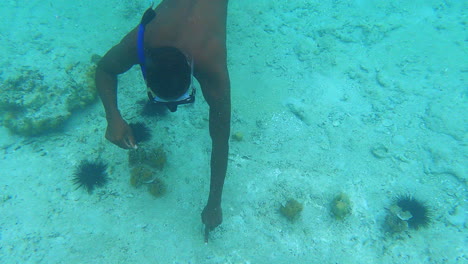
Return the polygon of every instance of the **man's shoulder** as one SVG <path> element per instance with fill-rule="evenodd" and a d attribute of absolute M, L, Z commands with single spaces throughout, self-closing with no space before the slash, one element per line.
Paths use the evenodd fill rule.
<path fill-rule="evenodd" d="M 201 67 L 206 69 L 210 71 L 215 71 L 223 69 L 227 63 L 227 54 L 226 47 L 225 43 L 223 39 L 213 37 L 208 40 L 202 42 L 195 47 L 194 58 L 195 62 L 199 62 Z"/>
<path fill-rule="evenodd" d="M 136 30 L 134 29 L 127 34 L 120 42 L 109 50 L 101 60 L 99 64 L 100 68 L 110 73 L 117 74 L 123 73 L 129 69 L 134 65 L 138 63 L 137 51 L 136 46 Z"/>

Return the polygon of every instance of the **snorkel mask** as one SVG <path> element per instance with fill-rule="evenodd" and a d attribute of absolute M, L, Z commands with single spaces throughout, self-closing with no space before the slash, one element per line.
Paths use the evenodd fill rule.
<path fill-rule="evenodd" d="M 177 106 L 180 105 L 192 103 L 195 101 L 195 93 L 196 91 L 193 82 L 193 74 L 194 64 L 192 59 L 190 63 L 191 72 L 190 83 L 186 90 L 184 94 L 174 99 L 167 99 L 161 98 L 155 94 L 151 88 L 147 84 L 147 93 L 149 98 L 151 102 L 158 104 L 162 104 L 166 106 L 171 112 L 175 112 L 177 110 Z M 137 50 L 139 62 L 141 69 L 142 74 L 146 84 L 147 80 L 146 58 L 144 52 L 144 34 L 146 25 L 157 15 L 151 6 L 150 8 L 146 10 L 142 18 L 138 28 L 137 46 Z"/>

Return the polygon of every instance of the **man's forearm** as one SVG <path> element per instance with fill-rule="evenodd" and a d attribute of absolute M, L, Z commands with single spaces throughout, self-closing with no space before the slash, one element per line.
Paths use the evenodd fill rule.
<path fill-rule="evenodd" d="M 210 132 L 212 140 L 211 167 L 211 173 L 210 192 L 208 202 L 208 206 L 213 207 L 219 207 L 221 203 L 222 192 L 227 169 L 229 146 L 230 122 L 230 103 L 228 98 L 224 103 L 221 103 L 220 111 L 213 110 L 213 108 L 210 109 Z"/>
<path fill-rule="evenodd" d="M 121 116 L 118 109 L 117 100 L 117 76 L 109 74 L 102 70 L 98 67 L 96 71 L 96 87 L 97 89 L 105 110 L 107 119 L 111 119 L 116 118 Z"/>
<path fill-rule="evenodd" d="M 213 143 L 213 147 L 211 157 L 211 171 L 210 192 L 208 200 L 208 206 L 213 207 L 219 207 L 221 204 L 222 192 L 227 169 L 227 164 L 229 147 L 227 142 L 223 144 Z"/>

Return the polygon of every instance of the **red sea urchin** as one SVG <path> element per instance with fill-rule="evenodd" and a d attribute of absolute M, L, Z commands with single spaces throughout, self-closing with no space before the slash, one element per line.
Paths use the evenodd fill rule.
<path fill-rule="evenodd" d="M 73 184 L 78 185 L 76 189 L 83 187 L 91 194 L 95 187 L 100 187 L 104 185 L 108 180 L 108 176 L 106 171 L 108 165 L 101 161 L 93 161 L 83 160 L 78 167 L 77 167 L 73 177 Z"/>
<path fill-rule="evenodd" d="M 410 195 L 401 196 L 397 197 L 396 201 L 396 205 L 401 208 L 401 210 L 405 212 L 410 212 L 411 216 L 407 221 L 409 227 L 417 230 L 418 229 L 423 227 L 427 227 L 431 221 L 431 216 L 430 211 L 426 204 L 419 201 Z"/>

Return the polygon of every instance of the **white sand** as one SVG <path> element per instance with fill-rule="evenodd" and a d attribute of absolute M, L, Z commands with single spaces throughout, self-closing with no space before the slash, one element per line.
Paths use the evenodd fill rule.
<path fill-rule="evenodd" d="M 62 132 L 31 138 L 10 135 L 4 127 L 0 128 L 0 145 L 3 154 L 0 163 L 0 263 L 468 263 L 467 200 L 467 79 L 466 16 L 467 4 L 460 1 L 365 1 L 323 3 L 319 1 L 265 1 L 230 1 L 228 22 L 229 58 L 233 104 L 232 131 L 244 133 L 243 142 L 231 142 L 230 160 L 223 201 L 224 222 L 211 236 L 211 241 L 204 245 L 200 215 L 208 194 L 210 142 L 207 125 L 207 106 L 199 92 L 195 106 L 180 107 L 177 113 L 160 118 L 142 118 L 137 101 L 145 99 L 144 87 L 137 66 L 120 78 L 119 104 L 127 121 L 145 121 L 153 130 L 153 145 L 163 144 L 168 154 L 168 164 L 161 173 L 168 186 L 168 194 L 156 200 L 143 189 L 130 187 L 127 153 L 104 140 L 105 122 L 102 106 L 97 103 L 73 115 Z M 59 79 L 67 64 L 76 63 L 86 64 L 94 53 L 103 54 L 138 23 L 148 1 L 86 1 L 5 1 L 0 5 L 1 77 L 13 76 L 19 66 L 39 67 L 44 73 Z M 409 193 L 433 209 L 430 227 L 393 236 L 384 233 L 383 226 L 388 207 L 396 196 Z M 110 183 L 90 195 L 83 190 L 75 190 L 71 180 L 74 169 L 82 159 L 100 158 L 109 163 Z M 353 204 L 352 214 L 342 222 L 330 217 L 329 203 L 338 192 L 347 192 Z M 295 198 L 305 205 L 301 217 L 292 224 L 278 213 L 278 208 L 289 198 Z M 371 153 L 379 151 L 380 159 Z"/>

